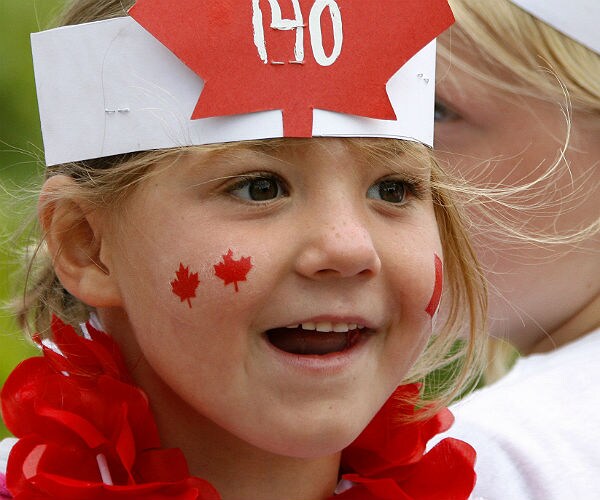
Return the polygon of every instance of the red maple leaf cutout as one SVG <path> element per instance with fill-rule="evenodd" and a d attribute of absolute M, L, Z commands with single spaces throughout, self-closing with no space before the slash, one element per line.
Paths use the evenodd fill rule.
<path fill-rule="evenodd" d="M 189 274 L 189 266 L 185 268 L 181 262 L 179 268 L 176 272 L 176 279 L 171 282 L 172 291 L 175 295 L 179 296 L 182 302 L 187 301 L 190 308 L 192 307 L 191 300 L 189 299 L 196 297 L 196 290 L 200 282 L 198 277 L 198 273 Z"/>
<path fill-rule="evenodd" d="M 240 281 L 245 281 L 248 273 L 252 268 L 251 257 L 242 257 L 238 260 L 233 259 L 233 253 L 230 248 L 227 253 L 221 257 L 223 261 L 216 265 L 214 265 L 215 273 L 220 279 L 224 280 L 224 286 L 234 282 L 235 291 L 239 292 L 238 283 Z"/>
<path fill-rule="evenodd" d="M 284 30 L 271 28 L 272 12 L 269 1 L 260 0 L 258 10 L 253 1 L 193 0 L 138 0 L 129 14 L 205 81 L 205 85 L 191 119 L 242 114 L 268 110 L 282 110 L 285 137 L 312 137 L 313 108 L 389 120 L 397 118 L 386 91 L 386 83 L 410 58 L 452 24 L 454 19 L 446 0 L 338 0 L 332 3 L 339 7 L 338 25 L 342 26 L 342 41 L 336 45 L 330 8 L 325 8 L 316 19 L 310 17 L 316 0 L 298 0 L 304 27 Z M 282 19 L 297 20 L 292 0 L 278 0 Z M 331 65 L 320 65 L 315 55 L 316 50 L 326 57 L 332 57 L 338 45 L 342 50 Z M 259 25 L 264 33 L 263 55 L 255 39 L 257 12 L 262 12 Z M 300 62 L 295 59 L 298 28 L 303 34 L 304 59 Z M 315 48 L 313 39 L 320 23 L 321 39 Z"/>

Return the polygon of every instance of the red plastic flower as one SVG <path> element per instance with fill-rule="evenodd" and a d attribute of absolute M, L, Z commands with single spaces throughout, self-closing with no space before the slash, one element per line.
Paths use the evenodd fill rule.
<path fill-rule="evenodd" d="M 8 428 L 20 439 L 10 452 L 6 481 L 8 489 L 17 500 L 89 500 L 131 499 L 220 500 L 219 494 L 207 481 L 190 476 L 184 455 L 177 449 L 161 449 L 157 429 L 145 394 L 132 383 L 116 343 L 109 336 L 86 324 L 90 339 L 79 337 L 74 329 L 55 318 L 52 323 L 53 344 L 41 343 L 44 356 L 23 361 L 9 377 L 1 393 L 3 416 Z M 460 441 L 446 438 L 425 455 L 426 443 L 435 435 L 449 428 L 453 420 L 451 413 L 445 409 L 430 419 L 404 422 L 419 413 L 415 406 L 421 388 L 414 384 L 400 387 L 351 446 L 343 451 L 341 474 L 347 489 L 331 499 L 337 500 L 463 500 L 469 497 L 475 481 L 473 448 Z"/>
<path fill-rule="evenodd" d="M 421 388 L 416 384 L 399 387 L 363 432 L 342 454 L 342 477 L 351 488 L 332 498 L 339 500 L 362 500 L 366 499 L 389 500 L 463 500 L 468 498 L 474 487 L 476 478 L 474 470 L 475 452 L 471 446 L 464 442 L 449 438 L 443 440 L 425 455 L 426 444 L 435 435 L 448 429 L 453 424 L 453 415 L 446 408 L 429 419 L 405 422 L 398 419 L 415 416 L 420 412 L 415 405 Z"/>
<path fill-rule="evenodd" d="M 157 430 L 146 395 L 132 384 L 117 345 L 109 336 L 86 324 L 91 340 L 79 336 L 73 328 L 54 318 L 52 324 L 52 339 L 56 347 L 52 349 L 42 344 L 44 357 L 32 358 L 21 363 L 10 376 L 2 391 L 2 414 L 7 426 L 19 440 L 9 455 L 6 481 L 9 490 L 18 500 L 65 499 L 147 499 L 216 500 L 220 498 L 216 490 L 205 481 L 190 476 L 185 459 L 178 449 L 161 449 Z"/>

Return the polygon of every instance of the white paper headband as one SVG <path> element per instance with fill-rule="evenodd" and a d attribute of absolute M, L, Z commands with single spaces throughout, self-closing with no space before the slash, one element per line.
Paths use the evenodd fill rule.
<path fill-rule="evenodd" d="M 282 111 L 278 109 L 196 119 L 190 118 L 200 96 L 208 84 L 130 16 L 55 29 L 31 35 L 36 83 L 47 166 L 137 151 L 225 142 L 284 137 Z M 433 124 L 435 83 L 435 39 L 401 67 L 387 83 L 386 90 L 397 119 L 377 119 L 317 109 L 312 110 L 312 135 L 339 137 L 387 137 L 417 141 L 431 146 L 433 142 Z M 255 33 L 253 49 L 257 59 L 264 55 Z M 298 26 L 280 26 L 273 29 L 292 30 Z M 328 63 L 324 51 L 320 56 L 323 62 Z"/>
<path fill-rule="evenodd" d="M 583 45 L 600 54 L 600 0 L 510 0 L 515 4 Z"/>

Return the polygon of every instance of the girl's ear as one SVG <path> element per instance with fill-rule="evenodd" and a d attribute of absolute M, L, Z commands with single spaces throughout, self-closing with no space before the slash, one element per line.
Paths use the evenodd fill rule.
<path fill-rule="evenodd" d="M 91 307 L 110 307 L 122 305 L 121 297 L 115 277 L 111 272 L 107 249 L 108 245 L 106 240 L 103 236 L 107 221 L 106 216 L 100 211 L 92 207 L 83 200 L 76 197 L 76 184 L 74 180 L 64 175 L 57 175 L 48 179 L 43 186 L 38 206 L 38 216 L 47 244 L 56 274 L 62 284 L 69 293 Z"/>

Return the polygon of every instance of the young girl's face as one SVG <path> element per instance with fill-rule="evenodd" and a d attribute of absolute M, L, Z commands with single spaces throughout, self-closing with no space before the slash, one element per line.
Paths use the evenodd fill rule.
<path fill-rule="evenodd" d="M 437 87 L 436 149 L 440 158 L 447 160 L 448 166 L 477 184 L 489 187 L 525 186 L 537 180 L 557 159 L 567 134 L 565 118 L 559 104 L 499 89 L 442 60 L 439 65 L 439 83 Z M 598 278 L 600 268 L 598 239 L 588 241 L 575 249 L 566 245 L 541 245 L 535 242 L 516 241 L 484 230 L 474 236 L 479 256 L 486 267 L 491 285 L 490 317 L 492 333 L 501 338 L 507 338 L 525 352 L 577 314 L 598 294 Z M 599 127 L 577 110 L 572 118 L 573 124 L 568 153 L 569 170 L 561 163 L 561 175 L 554 175 L 492 206 L 498 218 L 534 234 L 572 231 L 597 219 L 600 208 L 600 199 L 595 193 L 600 182 L 600 170 L 596 164 L 600 156 Z M 491 70 L 480 52 L 464 53 L 452 45 L 453 52 L 470 65 L 486 74 Z M 510 82 L 511 75 L 498 71 L 493 78 Z"/>
<path fill-rule="evenodd" d="M 375 161 L 357 153 L 342 139 L 291 142 L 271 150 L 240 146 L 218 152 L 190 151 L 163 170 L 132 194 L 117 216 L 119 229 L 107 238 L 102 257 L 120 291 L 120 307 L 127 315 L 126 334 L 116 331 L 141 386 L 148 382 L 146 366 L 186 405 L 239 439 L 270 452 L 297 457 L 319 456 L 341 450 L 355 438 L 400 383 L 425 346 L 431 334 L 431 298 L 441 279 L 436 279 L 435 256 L 443 257 L 429 187 L 430 170 L 409 157 Z M 99 311 L 109 332 L 114 310 Z M 160 396 L 150 394 L 155 408 L 161 408 Z"/>

